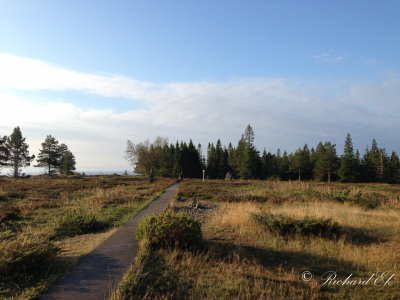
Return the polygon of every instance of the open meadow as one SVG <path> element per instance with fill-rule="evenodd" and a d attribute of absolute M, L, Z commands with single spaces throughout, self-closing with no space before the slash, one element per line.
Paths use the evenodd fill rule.
<path fill-rule="evenodd" d="M 126 176 L 79 176 L 59 177 L 35 176 L 34 177 L 15 179 L 0 176 L 0 299 L 16 298 L 21 299 L 28 299 L 35 298 L 57 279 L 81 257 L 97 246 L 120 226 L 145 207 L 176 180 L 170 179 L 160 179 L 153 183 L 149 183 L 146 178 Z"/>
<path fill-rule="evenodd" d="M 400 299 L 399 281 L 400 271 L 400 186 L 384 184 L 359 184 L 269 181 L 255 181 L 193 180 L 187 179 L 181 184 L 172 205 L 171 210 L 188 212 L 202 223 L 203 242 L 200 247 L 188 249 L 162 249 L 154 251 L 144 245 L 114 295 L 115 299 Z M 194 198 L 198 201 L 198 209 L 187 209 Z"/>

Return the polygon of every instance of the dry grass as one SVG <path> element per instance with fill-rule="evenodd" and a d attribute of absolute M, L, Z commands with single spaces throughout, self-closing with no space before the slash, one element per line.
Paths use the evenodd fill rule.
<path fill-rule="evenodd" d="M 400 294 L 398 277 L 400 272 L 400 216 L 398 192 L 399 186 L 376 184 L 326 184 L 316 183 L 244 181 L 235 182 L 213 181 L 204 184 L 200 181 L 187 180 L 180 187 L 177 201 L 187 201 L 195 196 L 202 201 L 219 201 L 220 213 L 213 216 L 202 228 L 204 240 L 203 247 L 194 252 L 177 250 L 171 251 L 162 250 L 151 255 L 144 248 L 129 270 L 114 297 L 116 299 L 400 299 Z M 302 219 L 306 217 L 327 218 L 337 222 L 348 236 L 342 236 L 338 241 L 323 237 L 281 236 L 270 232 L 255 222 L 251 214 L 265 212 L 286 215 L 296 219 Z M 316 286 L 322 283 L 321 277 L 325 272 L 335 270 L 342 279 L 353 273 L 353 278 L 368 279 L 374 272 L 385 271 L 395 274 L 395 285 L 382 287 L 372 285 L 362 286 Z M 333 198 L 348 190 L 348 196 L 374 194 L 382 199 L 378 208 L 368 209 L 362 205 L 335 202 Z M 302 280 L 301 275 L 306 269 L 314 274 L 314 279 L 308 282 Z"/>
<path fill-rule="evenodd" d="M 0 298 L 16 298 L 27 299 L 34 298 L 52 282 L 59 277 L 82 255 L 86 254 L 112 233 L 118 227 L 128 220 L 148 204 L 165 189 L 175 181 L 171 179 L 160 179 L 151 184 L 144 178 L 127 176 L 97 176 L 61 178 L 57 177 L 52 178 L 38 176 L 24 179 L 0 178 Z M 84 215 L 94 216 L 98 221 L 107 226 L 101 233 L 89 234 L 67 237 L 59 235 L 57 230 L 64 215 L 78 210 Z M 43 258 L 42 263 L 46 270 L 42 272 L 36 272 L 35 253 L 27 255 L 29 250 L 26 246 L 33 243 L 47 245 L 60 248 L 54 257 Z M 10 266 L 21 266 L 21 271 L 11 273 Z M 48 250 L 37 248 L 41 251 Z M 23 258 L 19 264 L 19 258 Z"/>

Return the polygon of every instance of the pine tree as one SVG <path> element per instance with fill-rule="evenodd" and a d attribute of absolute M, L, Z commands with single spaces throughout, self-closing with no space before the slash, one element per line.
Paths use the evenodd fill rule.
<path fill-rule="evenodd" d="M 4 137 L 0 137 L 0 171 L 3 166 L 6 166 L 8 158 L 8 151 L 5 145 L 7 138 L 5 135 Z"/>
<path fill-rule="evenodd" d="M 65 144 L 64 143 L 59 146 L 58 150 L 60 154 L 59 165 L 58 164 L 59 169 L 59 173 L 65 175 L 71 175 L 75 169 L 76 161 L 75 162 L 75 157 Z"/>
<path fill-rule="evenodd" d="M 28 148 L 29 148 L 28 144 L 24 141 L 27 139 L 23 137 L 20 128 L 16 126 L 11 135 L 7 139 L 5 143 L 5 147 L 8 154 L 6 165 L 13 169 L 13 177 L 18 178 L 21 172 L 21 168 L 30 166 L 30 162 L 36 157 L 34 155 L 30 156 Z"/>
<path fill-rule="evenodd" d="M 44 168 L 48 175 L 54 175 L 59 169 L 61 155 L 59 147 L 59 142 L 55 138 L 50 135 L 48 135 L 45 140 L 42 144 L 41 143 L 42 147 L 39 151 L 36 167 Z"/>

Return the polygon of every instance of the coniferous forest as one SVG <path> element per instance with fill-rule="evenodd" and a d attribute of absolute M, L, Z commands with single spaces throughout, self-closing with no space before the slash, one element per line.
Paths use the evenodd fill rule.
<path fill-rule="evenodd" d="M 390 154 L 383 148 L 379 148 L 375 138 L 362 155 L 354 148 L 350 134 L 345 137 L 345 143 L 342 156 L 337 154 L 336 145 L 328 141 L 318 143 L 315 148 L 311 148 L 306 144 L 298 149 L 293 153 L 288 153 L 279 149 L 274 153 L 268 152 L 264 149 L 261 153 L 254 145 L 255 133 L 249 124 L 235 147 L 231 143 L 224 147 L 219 139 L 216 143 L 209 143 L 206 150 L 199 143 L 196 147 L 192 141 L 172 144 L 165 143 L 161 146 L 162 158 L 159 164 L 159 175 L 165 177 L 178 177 L 180 173 L 189 178 L 202 178 L 202 170 L 205 170 L 206 178 L 213 179 L 223 179 L 229 174 L 238 179 L 263 179 L 298 180 L 337 181 L 348 182 L 375 182 L 400 183 L 400 161 L 398 155 L 393 150 Z"/>

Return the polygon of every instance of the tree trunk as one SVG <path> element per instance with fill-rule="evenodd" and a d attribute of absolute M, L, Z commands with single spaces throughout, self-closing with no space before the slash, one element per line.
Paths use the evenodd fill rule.
<path fill-rule="evenodd" d="M 330 175 L 331 175 L 329 170 L 328 173 L 328 182 L 330 182 Z"/>
<path fill-rule="evenodd" d="M 301 181 L 301 170 L 299 167 L 299 173 L 298 180 Z"/>

